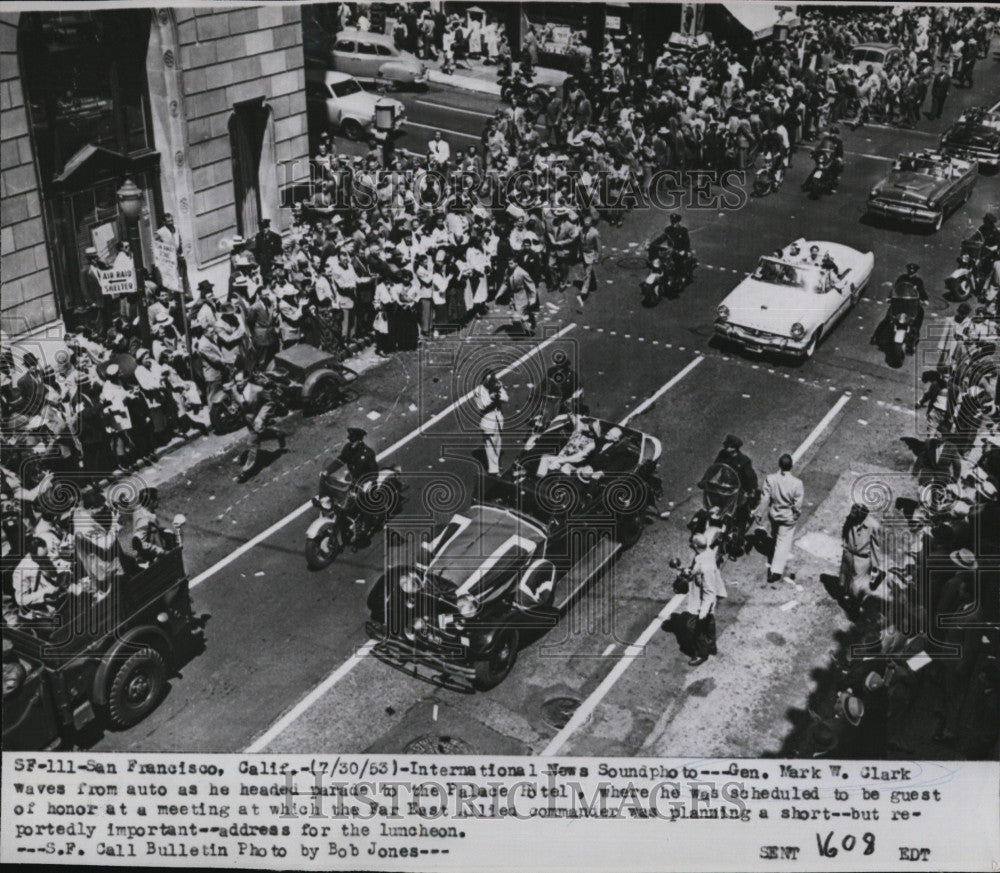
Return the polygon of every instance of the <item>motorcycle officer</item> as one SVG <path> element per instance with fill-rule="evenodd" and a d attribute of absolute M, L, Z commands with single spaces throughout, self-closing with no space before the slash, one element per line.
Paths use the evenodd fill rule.
<path fill-rule="evenodd" d="M 346 466 L 351 480 L 351 493 L 347 508 L 348 516 L 355 515 L 354 545 L 366 539 L 373 525 L 371 515 L 363 509 L 358 497 L 359 493 L 367 494 L 376 484 L 378 469 L 377 457 L 373 449 L 364 442 L 368 432 L 361 428 L 350 427 L 346 430 L 348 440 L 338 455 L 337 460 Z"/>
<path fill-rule="evenodd" d="M 844 166 L 844 146 L 839 134 L 839 128 L 835 125 L 831 125 L 823 135 L 814 153 L 814 158 L 817 153 L 827 149 L 831 151 L 833 156 L 831 164 L 831 171 L 833 175 L 831 189 L 835 190 L 839 184 L 839 180 Z"/>
<path fill-rule="evenodd" d="M 985 246 L 993 250 L 993 256 L 996 257 L 1000 246 L 1000 228 L 997 227 L 997 218 L 994 213 L 989 212 L 984 215 L 983 221 L 978 230 L 984 241 Z"/>
<path fill-rule="evenodd" d="M 919 338 L 924 318 L 924 307 L 930 302 L 923 279 L 918 275 L 919 267 L 917 263 L 911 262 L 906 264 L 905 271 L 897 277 L 893 285 L 893 289 L 903 283 L 910 285 L 917 290 L 920 304 L 917 309 L 912 330 L 913 338 Z M 891 315 L 887 314 L 885 321 L 886 326 L 891 322 Z M 912 347 L 907 350 L 912 353 Z"/>
<path fill-rule="evenodd" d="M 716 457 L 714 463 L 727 465 L 735 471 L 739 478 L 741 491 L 738 505 L 734 517 L 734 523 L 744 530 L 749 528 L 751 513 L 759 501 L 759 481 L 751 460 L 742 451 L 742 439 L 729 433 L 724 439 L 722 448 Z"/>
<path fill-rule="evenodd" d="M 762 152 L 765 157 L 765 166 L 772 167 L 776 186 L 782 184 L 788 160 L 788 146 L 775 126 L 765 132 L 762 138 L 761 145 Z"/>
<path fill-rule="evenodd" d="M 682 216 L 676 212 L 670 216 L 670 222 L 658 236 L 653 239 L 650 245 L 648 254 L 650 259 L 656 257 L 660 248 L 665 244 L 673 251 L 674 266 L 689 278 L 694 265 L 694 256 L 692 252 L 689 232 L 682 222 Z"/>
<path fill-rule="evenodd" d="M 240 406 L 246 421 L 249 434 L 247 455 L 237 481 L 245 482 L 256 472 L 261 445 L 268 440 L 277 441 L 280 451 L 285 451 L 287 434 L 272 423 L 278 407 L 273 391 L 273 386 L 264 374 L 256 374 L 251 376 L 241 371 L 234 376 L 234 382 Z"/>

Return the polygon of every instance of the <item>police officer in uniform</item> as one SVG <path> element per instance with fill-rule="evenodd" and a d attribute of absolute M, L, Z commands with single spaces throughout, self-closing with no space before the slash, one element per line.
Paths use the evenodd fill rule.
<path fill-rule="evenodd" d="M 484 439 L 488 474 L 499 475 L 500 471 L 499 465 L 501 450 L 501 435 L 503 423 L 502 406 L 509 399 L 505 388 L 492 370 L 487 370 L 482 381 L 476 388 L 474 394 L 474 402 L 481 415 L 480 426 Z"/>
<path fill-rule="evenodd" d="M 749 524 L 751 513 L 759 501 L 759 481 L 750 459 L 741 450 L 743 441 L 738 437 L 729 433 L 724 440 L 722 449 L 716 457 L 714 463 L 727 465 L 735 471 L 739 478 L 741 491 L 738 505 L 734 517 L 734 523 L 740 529 L 745 530 Z"/>
<path fill-rule="evenodd" d="M 366 494 L 376 486 L 378 467 L 377 457 L 373 449 L 364 442 L 367 433 L 364 429 L 350 426 L 347 430 L 348 441 L 340 451 L 337 460 L 347 467 L 352 484 L 351 496 L 346 511 L 349 516 L 354 515 L 355 519 L 352 545 L 356 546 L 367 541 L 374 522 L 371 514 L 365 511 L 358 494 Z"/>
<path fill-rule="evenodd" d="M 692 252 L 689 232 L 682 222 L 682 215 L 675 213 L 670 216 L 670 224 L 650 243 L 649 257 L 653 258 L 657 255 L 660 248 L 666 244 L 672 250 L 673 266 L 683 274 L 686 280 L 690 279 L 695 263 L 695 259 Z"/>

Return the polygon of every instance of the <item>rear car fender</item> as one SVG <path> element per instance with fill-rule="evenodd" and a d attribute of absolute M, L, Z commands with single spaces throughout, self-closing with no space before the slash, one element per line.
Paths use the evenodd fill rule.
<path fill-rule="evenodd" d="M 344 384 L 344 379 L 340 374 L 329 368 L 321 368 L 310 373 L 303 383 L 301 390 L 301 399 L 304 403 L 308 399 L 313 388 L 320 380 L 328 377 L 332 377 L 340 384 Z"/>
<path fill-rule="evenodd" d="M 155 649 L 169 662 L 174 650 L 173 642 L 166 631 L 153 625 L 145 624 L 131 629 L 118 638 L 102 657 L 101 663 L 95 672 L 93 683 L 92 698 L 93 702 L 100 705 L 107 704 L 107 687 L 115 669 L 127 657 L 135 651 L 148 646 Z"/>

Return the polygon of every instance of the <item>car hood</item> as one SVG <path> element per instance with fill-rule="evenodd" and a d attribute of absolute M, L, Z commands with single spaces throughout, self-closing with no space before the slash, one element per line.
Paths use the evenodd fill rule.
<path fill-rule="evenodd" d="M 808 332 L 811 325 L 822 318 L 822 307 L 817 305 L 817 295 L 799 288 L 771 285 L 749 277 L 738 285 L 722 302 L 729 310 L 728 323 L 790 337 L 792 325 L 797 322 L 803 324 Z"/>
<path fill-rule="evenodd" d="M 875 189 L 878 195 L 898 200 L 918 203 L 922 203 L 927 201 L 947 184 L 947 180 L 941 179 L 911 171 L 898 171 L 892 173 L 888 178 L 877 185 Z"/>

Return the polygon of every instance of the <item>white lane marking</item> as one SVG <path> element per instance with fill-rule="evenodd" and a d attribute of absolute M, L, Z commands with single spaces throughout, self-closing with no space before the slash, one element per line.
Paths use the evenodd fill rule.
<path fill-rule="evenodd" d="M 311 707 L 322 696 L 368 656 L 376 644 L 377 640 L 368 640 L 346 661 L 317 686 L 305 697 L 244 750 L 244 755 L 261 752 L 272 741 Z"/>
<path fill-rule="evenodd" d="M 555 755 L 578 728 L 583 725 L 606 695 L 631 664 L 641 653 L 665 620 L 678 608 L 686 596 L 678 593 L 660 611 L 633 644 L 628 647 L 605 678 L 591 694 L 584 700 L 564 727 L 550 741 L 539 755 L 543 756 Z"/>
<path fill-rule="evenodd" d="M 252 538 L 190 581 L 189 588 L 196 587 L 270 536 L 306 512 L 312 505 L 311 499 Z M 405 445 L 451 413 L 455 409 L 469 400 L 474 392 L 470 391 L 392 445 L 385 449 L 376 456 L 377 460 L 381 461 Z M 520 357 L 512 364 L 500 371 L 499 375 L 504 376 L 541 351 L 547 346 L 576 327 L 576 323 L 571 323 Z"/>
<path fill-rule="evenodd" d="M 692 370 L 705 360 L 704 355 L 699 355 L 635 409 L 623 418 L 619 423 L 620 426 L 626 426 L 631 419 L 640 414 L 650 407 L 660 397 L 689 374 Z"/>
<path fill-rule="evenodd" d="M 428 125 L 416 122 L 407 119 L 402 123 L 409 126 L 435 131 L 441 130 L 441 132 L 477 141 L 481 140 L 480 135 L 471 134 L 442 127 L 438 125 Z"/>
<path fill-rule="evenodd" d="M 494 113 L 488 113 L 435 103 L 430 101 L 420 100 L 415 100 L 414 103 L 448 111 L 485 118 L 494 118 Z"/>
<path fill-rule="evenodd" d="M 605 649 L 602 653 L 602 657 L 605 657 L 611 653 L 616 647 L 617 643 L 610 643 Z"/>
<path fill-rule="evenodd" d="M 896 159 L 893 157 L 885 156 L 868 153 L 864 153 L 852 151 L 845 151 L 846 155 L 856 156 L 878 161 L 892 162 Z"/>
<path fill-rule="evenodd" d="M 889 131 L 895 133 L 903 133 L 908 136 L 913 135 L 924 136 L 929 138 L 938 139 L 940 135 L 929 131 L 910 128 L 905 128 L 879 123 L 868 122 L 863 125 L 859 129 L 866 127 Z"/>
<path fill-rule="evenodd" d="M 852 396 L 850 393 L 844 393 L 810 433 L 803 442 L 795 451 L 792 455 L 793 461 L 797 463 L 821 435 L 844 406 L 848 403 Z"/>

